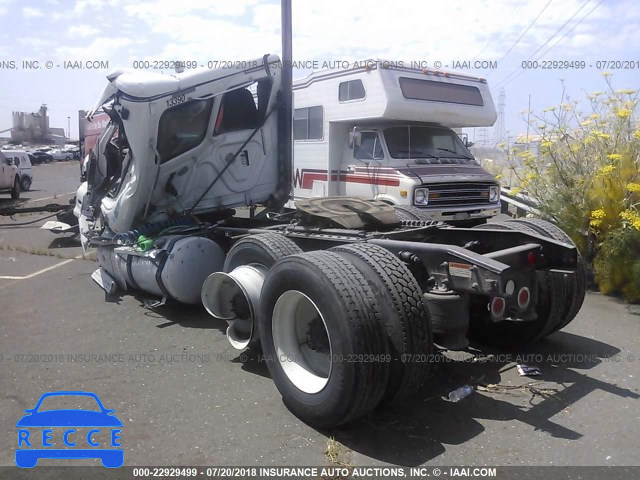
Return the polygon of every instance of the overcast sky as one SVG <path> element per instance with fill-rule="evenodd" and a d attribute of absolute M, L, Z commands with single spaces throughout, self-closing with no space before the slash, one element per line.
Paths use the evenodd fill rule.
<path fill-rule="evenodd" d="M 347 0 L 293 0 L 293 48 L 295 60 L 363 60 L 369 58 L 427 62 L 430 66 L 437 61 L 450 67 L 454 61 L 497 60 L 496 70 L 464 69 L 469 73 L 487 77 L 497 105 L 500 86 L 506 90 L 506 128 L 512 136 L 526 132 L 526 124 L 519 118 L 530 93 L 533 111 L 559 103 L 562 77 L 572 98 L 583 99 L 585 92 L 604 89 L 605 82 L 597 63 L 608 60 L 634 61 L 635 69 L 605 69 L 613 74 L 615 88 L 640 88 L 640 3 L 635 0 L 529 0 L 465 1 L 387 0 L 369 1 Z M 164 0 L 153 1 L 109 0 L 0 0 L 0 131 L 11 127 L 11 111 L 37 111 L 42 103 L 48 104 L 52 127 L 67 127 L 67 117 L 71 118 L 71 135 L 77 139 L 77 110 L 90 108 L 104 87 L 107 70 L 65 70 L 63 61 L 109 61 L 109 68 L 132 67 L 135 60 L 195 60 L 201 62 L 259 58 L 266 53 L 280 53 L 280 9 L 278 0 Z M 521 71 L 523 60 L 584 60 L 585 69 Z M 22 69 L 22 60 L 39 60 L 40 70 Z M 55 65 L 50 70 L 43 66 L 47 60 Z M 302 71 L 294 72 L 294 79 L 306 74 Z"/>

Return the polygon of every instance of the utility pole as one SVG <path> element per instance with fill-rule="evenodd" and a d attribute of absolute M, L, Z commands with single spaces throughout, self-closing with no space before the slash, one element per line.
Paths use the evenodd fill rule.
<path fill-rule="evenodd" d="M 531 100 L 531 94 L 529 94 L 528 96 L 528 100 L 527 121 L 527 127 L 526 134 L 527 150 L 531 149 L 530 148 L 530 141 L 529 136 L 530 120 Z"/>
<path fill-rule="evenodd" d="M 495 126 L 495 142 L 496 144 L 504 141 L 505 133 L 505 114 L 506 96 L 505 91 L 503 86 L 500 91 L 498 99 L 497 120 Z"/>

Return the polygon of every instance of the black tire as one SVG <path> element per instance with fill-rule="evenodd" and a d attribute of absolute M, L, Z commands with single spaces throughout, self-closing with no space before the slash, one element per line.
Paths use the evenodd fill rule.
<path fill-rule="evenodd" d="M 293 241 L 280 234 L 274 233 L 267 233 L 265 234 L 252 235 L 242 239 L 235 243 L 229 251 L 225 260 L 223 271 L 228 273 L 238 266 L 256 263 L 264 266 L 270 268 L 279 260 L 287 256 L 303 252 Z"/>
<path fill-rule="evenodd" d="M 568 296 L 567 308 L 559 324 L 555 327 L 553 331 L 560 330 L 569 324 L 576 316 L 583 304 L 586 293 L 586 266 L 578 250 L 577 259 L 577 268 L 575 276 L 564 276 L 565 286 Z M 542 235 L 566 243 L 575 247 L 575 244 L 569 236 L 561 229 L 557 226 L 545 220 L 534 218 L 527 218 L 508 221 L 524 224 L 535 230 Z"/>
<path fill-rule="evenodd" d="M 351 262 L 333 252 L 318 251 L 289 256 L 276 263 L 266 277 L 261 296 L 262 311 L 258 321 L 262 346 L 271 376 L 286 405 L 296 416 L 317 427 L 330 428 L 358 419 L 375 408 L 385 392 L 389 376 L 388 346 L 376 298 L 364 277 Z M 292 345 L 302 351 L 315 353 L 309 355 L 328 354 L 325 360 L 327 373 L 321 377 L 323 385 L 308 388 L 306 382 L 312 369 L 300 353 L 290 357 L 299 360 L 309 368 L 296 371 L 298 375 L 291 373 L 292 364 L 280 360 L 289 351 L 281 345 Z M 298 299 L 305 296 L 306 306 L 312 305 L 318 315 L 306 325 L 301 326 L 302 331 L 283 328 L 292 316 L 301 315 L 290 324 L 300 326 L 311 315 L 305 314 L 298 303 L 284 313 L 280 306 L 287 303 L 291 296 Z M 324 329 L 327 344 L 323 350 L 311 344 L 315 321 Z M 288 344 L 281 338 L 293 331 L 293 340 Z M 301 335 L 306 335 L 307 341 L 300 344 Z M 277 351 L 274 342 L 280 346 Z M 283 365 L 289 370 L 285 372 Z"/>
<path fill-rule="evenodd" d="M 433 218 L 432 218 L 425 212 L 419 208 L 411 206 L 397 205 L 394 208 L 399 221 L 411 221 L 416 220 L 428 222 L 434 222 Z"/>
<path fill-rule="evenodd" d="M 354 264 L 366 279 L 379 303 L 380 312 L 385 323 L 391 358 L 391 370 L 389 382 L 383 399 L 385 403 L 403 399 L 417 392 L 427 379 L 430 365 L 426 360 L 430 358 L 433 348 L 432 330 L 429 315 L 423 300 L 421 288 L 411 272 L 405 264 L 387 250 L 379 246 L 366 243 L 359 243 L 335 247 L 331 249 Z"/>
<path fill-rule="evenodd" d="M 14 180 L 14 183 L 11 192 L 11 198 L 15 200 L 19 199 L 20 197 L 21 190 L 19 177 L 17 175 Z"/>
<path fill-rule="evenodd" d="M 552 333 L 561 320 L 567 304 L 567 292 L 562 274 L 542 271 L 537 271 L 537 303 L 536 308 L 537 316 L 536 320 L 520 321 L 507 321 L 493 322 L 488 311 L 486 298 L 479 297 L 473 298 L 470 314 L 470 322 L 469 337 L 472 342 L 501 347 L 511 348 L 537 341 Z M 522 223 L 510 222 L 496 222 L 475 227 L 480 229 L 517 230 L 530 233 L 539 234 L 536 230 Z"/>
<path fill-rule="evenodd" d="M 70 161 L 71 159 L 71 157 L 70 156 L 66 156 L 65 159 L 65 161 Z"/>
<path fill-rule="evenodd" d="M 24 176 L 23 176 L 20 182 L 20 186 L 22 191 L 29 191 L 32 183 L 30 178 L 26 175 Z"/>

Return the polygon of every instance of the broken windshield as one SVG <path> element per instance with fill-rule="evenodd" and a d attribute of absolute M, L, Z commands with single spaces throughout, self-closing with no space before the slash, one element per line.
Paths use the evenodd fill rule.
<path fill-rule="evenodd" d="M 426 158 L 439 159 L 452 158 L 468 160 L 473 160 L 473 156 L 453 131 L 444 128 L 436 127 L 410 126 L 386 128 L 384 134 L 389 152 L 393 158 L 402 159 L 417 159 Z"/>

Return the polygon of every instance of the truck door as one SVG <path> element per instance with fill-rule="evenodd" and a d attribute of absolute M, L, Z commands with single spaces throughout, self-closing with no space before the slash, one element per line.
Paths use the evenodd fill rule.
<path fill-rule="evenodd" d="M 224 166 L 245 142 L 257 126 L 262 123 L 265 114 L 267 98 L 257 98 L 245 87 L 225 93 L 216 120 L 214 135 L 214 163 L 219 166 Z M 228 170 L 223 180 L 230 191 L 237 192 L 243 192 L 249 190 L 259 183 L 260 177 L 265 164 L 266 148 L 264 136 L 258 133 L 245 145 L 237 159 Z"/>
<path fill-rule="evenodd" d="M 355 144 L 353 148 L 353 158 L 351 162 L 347 164 L 346 172 L 341 172 L 341 181 L 345 182 L 345 194 L 348 196 L 354 196 L 366 198 L 374 198 L 378 195 L 385 194 L 387 188 L 385 182 L 380 178 L 384 167 L 384 153 L 380 139 L 376 131 L 361 131 L 361 140 L 359 144 Z"/>
<path fill-rule="evenodd" d="M 165 110 L 160 118 L 158 130 L 158 151 L 162 160 L 157 185 L 166 187 L 155 190 L 153 201 L 156 206 L 173 202 L 177 197 L 184 208 L 191 206 L 209 186 L 211 182 L 228 163 L 258 125 L 264 121 L 266 105 L 259 109 L 251 92 L 246 87 L 227 92 L 214 100 L 210 95 L 204 99 L 195 99 Z M 265 145 L 265 136 L 258 131 L 242 149 L 238 156 L 220 179 L 213 190 L 209 191 L 199 206 L 218 203 L 217 196 L 240 192 L 249 192 L 263 181 L 266 153 L 271 145 Z"/>

